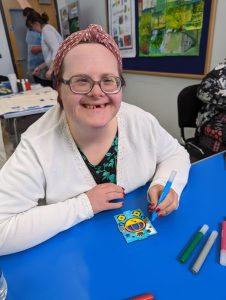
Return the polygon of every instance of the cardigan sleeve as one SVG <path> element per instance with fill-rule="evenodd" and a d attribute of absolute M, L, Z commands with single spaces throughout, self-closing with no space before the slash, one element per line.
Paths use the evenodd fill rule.
<path fill-rule="evenodd" d="M 93 216 L 93 211 L 88 198 L 85 193 L 83 193 L 72 198 L 52 204 L 40 206 L 39 202 L 45 199 L 45 187 L 46 183 L 42 168 L 36 155 L 28 144 L 24 142 L 19 145 L 17 149 L 1 170 L 0 175 L 0 255 L 8 254 L 27 249 L 44 241 L 80 222 Z"/>

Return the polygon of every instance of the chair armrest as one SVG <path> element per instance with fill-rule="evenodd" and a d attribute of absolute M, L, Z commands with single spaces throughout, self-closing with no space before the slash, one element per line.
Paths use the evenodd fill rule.
<path fill-rule="evenodd" d="M 204 151 L 199 147 L 194 144 L 190 142 L 186 142 L 186 145 L 188 145 L 194 148 L 198 151 L 203 155 L 205 155 Z"/>

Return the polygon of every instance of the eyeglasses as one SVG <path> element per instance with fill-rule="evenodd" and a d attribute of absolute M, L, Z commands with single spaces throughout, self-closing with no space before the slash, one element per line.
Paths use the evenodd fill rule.
<path fill-rule="evenodd" d="M 92 80 L 92 78 L 86 75 L 80 75 L 76 76 L 72 76 L 69 80 L 66 80 L 62 78 L 60 81 L 67 85 L 69 85 L 71 91 L 76 94 L 88 94 L 93 88 L 95 84 L 98 84 L 103 93 L 110 94 L 115 94 L 119 92 L 124 82 L 122 82 L 121 78 L 116 76 L 106 76 L 101 79 L 102 80 L 96 81 Z"/>

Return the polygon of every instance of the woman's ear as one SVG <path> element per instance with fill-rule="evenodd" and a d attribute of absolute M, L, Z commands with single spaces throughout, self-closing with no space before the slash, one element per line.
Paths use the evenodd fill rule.
<path fill-rule="evenodd" d="M 55 90 L 56 89 L 58 93 L 57 101 L 60 105 L 62 109 L 63 107 L 63 103 L 61 97 L 61 92 L 62 84 L 58 81 L 57 81 L 56 86 Z"/>

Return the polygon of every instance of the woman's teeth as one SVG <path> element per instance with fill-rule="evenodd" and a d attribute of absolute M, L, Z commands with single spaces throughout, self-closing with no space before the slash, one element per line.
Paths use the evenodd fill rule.
<path fill-rule="evenodd" d="M 86 108 L 90 109 L 103 108 L 107 105 L 105 104 L 101 105 L 85 105 Z"/>

